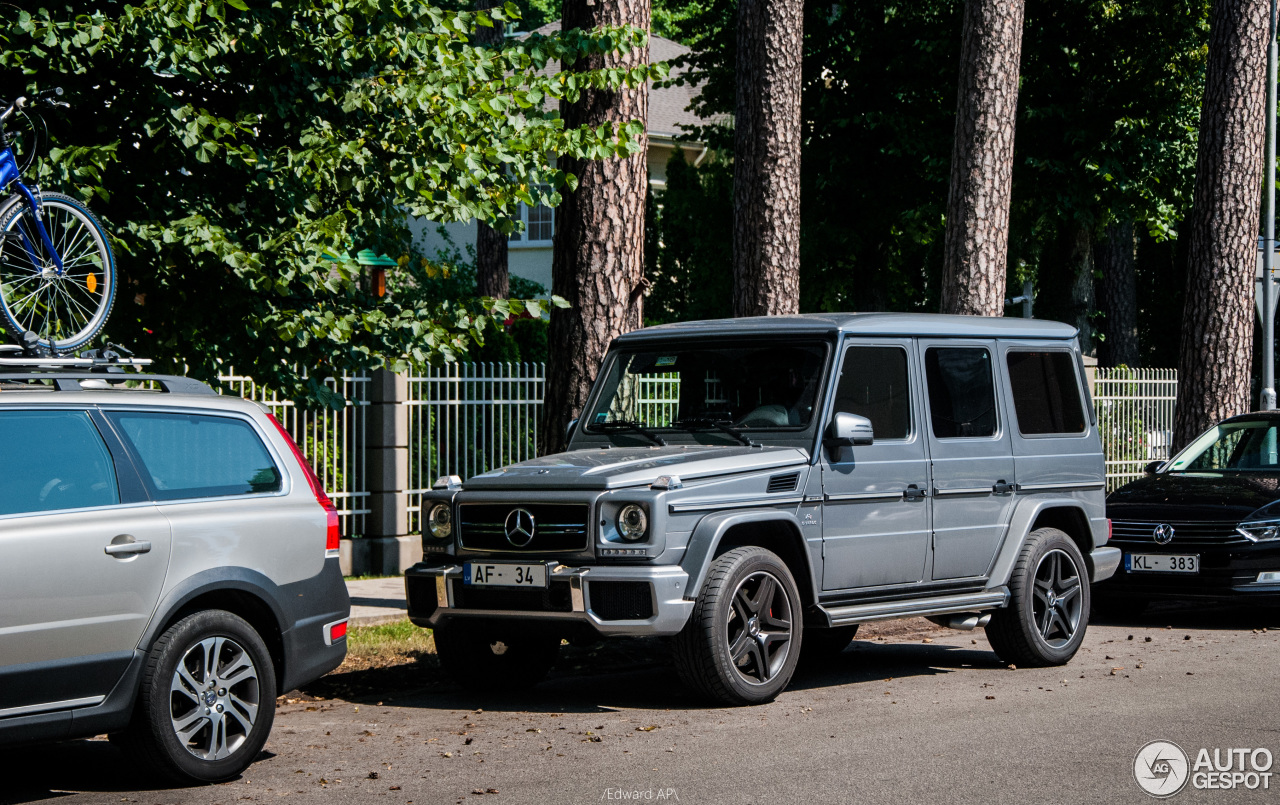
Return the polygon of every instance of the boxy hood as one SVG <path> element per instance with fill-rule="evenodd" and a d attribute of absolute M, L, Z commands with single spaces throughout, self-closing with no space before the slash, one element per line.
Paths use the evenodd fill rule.
<path fill-rule="evenodd" d="M 599 490 L 648 485 L 661 475 L 678 475 L 684 481 L 725 474 L 767 470 L 807 463 L 810 457 L 806 450 L 790 447 L 765 447 L 688 445 L 660 447 L 632 447 L 576 450 L 533 459 L 475 476 L 464 483 L 464 490 L 559 489 L 594 489 Z"/>

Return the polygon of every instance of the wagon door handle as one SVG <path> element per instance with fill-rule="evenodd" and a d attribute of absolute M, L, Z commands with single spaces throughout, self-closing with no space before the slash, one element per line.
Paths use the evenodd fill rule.
<path fill-rule="evenodd" d="M 147 553 L 151 551 L 152 545 L 151 541 L 138 541 L 128 535 L 123 535 L 115 538 L 112 543 L 104 547 L 104 554 L 115 557 Z"/>
<path fill-rule="evenodd" d="M 917 484 L 912 484 L 907 486 L 903 493 L 904 500 L 909 501 L 916 501 L 928 496 L 927 489 L 921 489 Z"/>
<path fill-rule="evenodd" d="M 1008 494 L 1017 491 L 1018 487 L 1016 483 L 1009 483 L 1003 480 L 996 481 L 992 488 L 993 494 Z"/>

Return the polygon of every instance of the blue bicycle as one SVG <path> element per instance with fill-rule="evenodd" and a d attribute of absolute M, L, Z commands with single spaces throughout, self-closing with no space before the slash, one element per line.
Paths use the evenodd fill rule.
<path fill-rule="evenodd" d="M 37 103 L 56 108 L 70 105 L 56 99 L 63 93 L 58 87 L 29 98 L 19 97 L 0 114 L 0 193 L 13 193 L 0 204 L 0 320 L 12 337 L 52 354 L 71 353 L 86 345 L 103 327 L 114 302 L 117 283 L 116 268 L 104 227 L 82 203 L 70 197 L 26 186 L 21 179 L 23 168 L 29 167 L 34 147 L 27 150 L 27 164 L 20 166 L 5 126 L 16 112 L 29 119 L 34 136 L 36 119 L 27 110 Z"/>

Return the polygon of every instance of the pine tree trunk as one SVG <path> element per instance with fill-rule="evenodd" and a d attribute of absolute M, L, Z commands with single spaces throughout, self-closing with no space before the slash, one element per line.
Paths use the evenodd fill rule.
<path fill-rule="evenodd" d="M 1124 219 L 1112 223 L 1107 228 L 1105 238 L 1098 243 L 1095 253 L 1102 278 L 1099 297 L 1106 339 L 1099 344 L 1100 365 L 1138 367 L 1141 362 L 1137 329 L 1137 306 L 1134 229 L 1132 220 Z"/>
<path fill-rule="evenodd" d="M 1094 355 L 1094 331 L 1092 318 L 1096 305 L 1094 289 L 1094 260 L 1092 239 L 1090 228 L 1081 223 L 1077 222 L 1073 224 L 1069 264 L 1072 273 L 1071 302 L 1072 317 L 1069 322 L 1078 329 L 1078 339 L 1083 354 L 1090 356 Z"/>
<path fill-rule="evenodd" d="M 941 307 L 942 313 L 1003 316 L 1006 284 L 1009 212 L 1024 5 L 1023 0 L 967 0 L 964 13 L 959 87 L 946 220 Z"/>
<path fill-rule="evenodd" d="M 1175 448 L 1185 445 L 1200 432 L 1224 418 L 1249 409 L 1254 315 L 1253 303 L 1265 122 L 1265 74 L 1269 5 L 1265 0 L 1214 0 L 1192 209 L 1189 225 L 1187 287 L 1180 348 L 1178 397 L 1174 436 Z"/>
<path fill-rule="evenodd" d="M 738 11 L 734 160 L 733 310 L 739 316 L 794 314 L 799 311 L 800 171 L 801 145 L 801 69 L 803 45 L 803 0 L 739 0 Z"/>
<path fill-rule="evenodd" d="M 584 160 L 562 157 L 558 166 L 579 178 L 578 190 L 566 193 L 557 213 L 553 253 L 552 292 L 568 301 L 571 308 L 552 310 L 549 337 L 549 360 L 540 448 L 545 454 L 562 450 L 565 445 L 564 431 L 571 418 L 579 417 L 606 349 L 614 337 L 642 325 L 643 293 L 647 286 L 644 274 L 644 209 L 647 185 L 647 139 L 641 139 L 641 150 L 625 159 Z M 585 91 L 578 104 L 561 103 L 561 113 L 567 128 L 647 120 L 648 88 L 642 87 L 615 91 Z M 650 0 L 564 0 L 562 29 L 587 29 L 628 24 L 649 29 Z M 648 47 L 606 57 L 609 66 L 628 67 L 648 63 Z M 591 56 L 569 69 L 591 69 L 605 66 L 605 56 Z"/>
<path fill-rule="evenodd" d="M 508 298 L 509 289 L 508 238 L 482 221 L 477 221 L 476 263 L 477 291 L 481 297 Z M 477 46 L 500 48 L 504 42 L 505 24 L 496 21 L 492 27 L 480 27 L 475 31 L 474 42 Z M 503 0 L 475 0 L 474 7 L 477 11 L 498 7 L 503 4 Z"/>

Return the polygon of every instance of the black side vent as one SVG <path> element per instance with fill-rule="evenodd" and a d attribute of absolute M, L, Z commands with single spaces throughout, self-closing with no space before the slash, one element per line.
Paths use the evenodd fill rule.
<path fill-rule="evenodd" d="M 773 476 L 769 479 L 767 487 L 767 493 L 778 493 L 795 491 L 797 487 L 799 476 L 799 472 Z"/>

